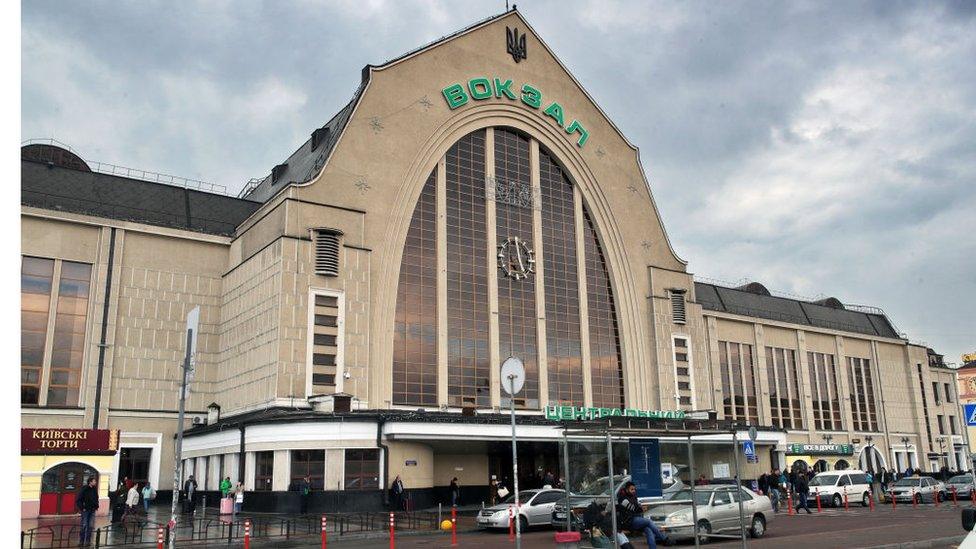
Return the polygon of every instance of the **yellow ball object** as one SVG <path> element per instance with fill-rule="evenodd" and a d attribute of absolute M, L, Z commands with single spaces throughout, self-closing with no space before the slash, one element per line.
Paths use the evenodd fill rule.
<path fill-rule="evenodd" d="M 451 530 L 452 526 L 452 521 L 448 519 L 446 519 L 442 521 L 440 525 L 441 529 L 447 531 Z"/>

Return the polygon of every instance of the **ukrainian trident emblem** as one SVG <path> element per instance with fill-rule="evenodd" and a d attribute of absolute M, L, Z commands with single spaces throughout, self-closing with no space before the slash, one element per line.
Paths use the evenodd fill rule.
<path fill-rule="evenodd" d="M 517 63 L 523 59 L 527 59 L 526 36 L 523 32 L 520 36 L 517 28 L 513 29 L 506 27 L 506 35 L 507 53 L 511 54 L 513 59 Z"/>

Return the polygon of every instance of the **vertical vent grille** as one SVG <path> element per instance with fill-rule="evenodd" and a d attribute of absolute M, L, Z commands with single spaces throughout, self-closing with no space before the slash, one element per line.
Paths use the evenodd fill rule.
<path fill-rule="evenodd" d="M 685 294 L 685 290 L 670 290 L 670 295 L 672 311 L 672 319 L 675 323 L 684 324 L 686 321 Z"/>
<path fill-rule="evenodd" d="M 339 272 L 340 240 L 343 232 L 333 229 L 313 229 L 315 274 L 325 276 L 338 276 Z"/>

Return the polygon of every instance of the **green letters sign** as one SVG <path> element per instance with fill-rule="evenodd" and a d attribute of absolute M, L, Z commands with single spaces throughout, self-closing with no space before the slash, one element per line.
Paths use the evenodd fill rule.
<path fill-rule="evenodd" d="M 513 83 L 511 79 L 478 77 L 470 79 L 464 87 L 458 82 L 442 89 L 442 93 L 450 109 L 453 110 L 467 104 L 470 98 L 477 101 L 494 97 L 498 99 L 505 98 L 512 101 L 517 101 L 532 109 L 542 109 L 542 115 L 551 119 L 570 136 L 578 134 L 576 142 L 578 147 L 583 148 L 589 136 L 587 129 L 577 120 L 573 119 L 567 124 L 563 108 L 558 102 L 551 102 L 543 109 L 543 92 L 529 84 L 523 84 L 518 90 L 518 94 L 512 90 Z"/>
<path fill-rule="evenodd" d="M 650 418 L 659 419 L 685 419 L 685 412 L 681 410 L 666 411 L 658 410 L 648 410 L 609 408 L 581 407 L 562 405 L 552 405 L 545 408 L 546 419 L 557 421 L 566 420 L 584 420 L 615 416 Z"/>

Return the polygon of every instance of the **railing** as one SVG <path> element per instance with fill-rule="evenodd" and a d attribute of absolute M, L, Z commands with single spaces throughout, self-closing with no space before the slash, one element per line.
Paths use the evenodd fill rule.
<path fill-rule="evenodd" d="M 115 175 L 123 177 L 187 188 L 217 194 L 228 195 L 227 190 L 225 186 L 208 182 L 171 175 L 99 162 L 86 162 L 92 171 L 104 174 Z"/>
<path fill-rule="evenodd" d="M 259 516 L 250 517 L 202 518 L 178 522 L 176 528 L 171 531 L 167 525 L 136 518 L 96 529 L 92 534 L 91 547 L 134 547 L 156 545 L 159 528 L 163 528 L 166 542 L 174 535 L 176 544 L 202 544 L 208 546 L 222 542 L 229 544 L 243 540 L 245 519 L 251 522 L 251 539 L 288 539 L 320 536 L 322 515 L 287 516 Z M 21 549 L 55 549 L 77 547 L 80 540 L 80 527 L 77 523 L 42 526 L 21 532 Z M 328 534 L 341 536 L 376 531 L 386 531 L 389 527 L 389 512 L 364 513 L 326 513 Z M 399 512 L 394 515 L 395 527 L 399 530 L 437 530 L 437 514 L 432 512 Z"/>

